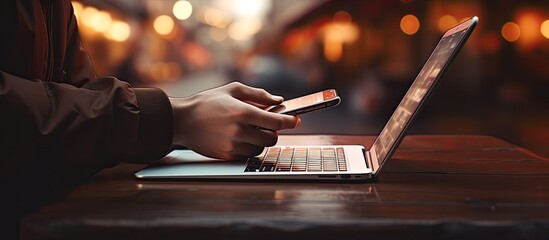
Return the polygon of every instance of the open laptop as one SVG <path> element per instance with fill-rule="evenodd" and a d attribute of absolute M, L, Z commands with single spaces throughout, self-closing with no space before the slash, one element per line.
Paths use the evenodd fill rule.
<path fill-rule="evenodd" d="M 144 179 L 169 178 L 215 179 L 325 179 L 349 181 L 371 179 L 377 177 L 383 166 L 391 157 L 404 137 L 404 133 L 410 124 L 433 91 L 447 69 L 472 32 L 478 21 L 478 17 L 473 17 L 453 27 L 445 33 L 391 117 L 388 121 L 370 149 L 366 150 L 364 146 L 354 145 L 293 146 L 284 146 L 276 145 L 265 149 L 259 156 L 243 161 L 228 161 L 204 157 L 190 150 L 174 150 L 161 160 L 164 164 L 150 166 L 135 173 L 135 177 Z"/>

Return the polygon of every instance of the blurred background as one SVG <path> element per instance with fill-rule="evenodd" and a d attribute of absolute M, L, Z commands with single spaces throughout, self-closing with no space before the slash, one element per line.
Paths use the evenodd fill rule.
<path fill-rule="evenodd" d="M 335 88 L 342 97 L 342 104 L 336 108 L 303 115 L 301 127 L 282 132 L 288 134 L 303 133 L 378 134 L 446 29 L 471 16 L 479 16 L 479 24 L 408 134 L 479 134 L 495 136 L 549 157 L 549 2 L 533 0 L 515 1 L 434 1 L 390 0 L 384 1 L 258 0 L 78 0 L 73 3 L 84 45 L 90 55 L 98 75 L 113 75 L 136 86 L 153 86 L 162 88 L 171 96 L 188 96 L 200 91 L 235 81 L 262 88 L 287 99 L 327 88 Z"/>

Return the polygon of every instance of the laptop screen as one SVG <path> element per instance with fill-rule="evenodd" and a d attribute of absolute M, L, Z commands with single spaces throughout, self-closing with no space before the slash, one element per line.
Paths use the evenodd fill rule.
<path fill-rule="evenodd" d="M 372 159 L 377 161 L 380 168 L 396 149 L 403 137 L 403 133 L 420 107 L 431 91 L 455 55 L 459 50 L 476 24 L 477 17 L 464 22 L 448 31 L 440 41 L 404 97 L 372 146 L 372 149 L 375 155 Z M 374 168 L 374 173 L 379 170 Z"/>

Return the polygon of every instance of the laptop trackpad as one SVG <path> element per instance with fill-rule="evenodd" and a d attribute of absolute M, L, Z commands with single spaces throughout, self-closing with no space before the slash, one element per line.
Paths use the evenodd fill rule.
<path fill-rule="evenodd" d="M 246 161 L 231 161 L 206 157 L 199 154 L 191 150 L 185 149 L 180 150 L 175 150 L 169 153 L 169 154 L 159 161 L 159 164 L 148 167 L 136 173 L 136 176 L 144 178 L 149 177 L 189 177 L 201 175 L 207 175 L 211 176 L 241 173 L 244 171 L 246 165 Z"/>

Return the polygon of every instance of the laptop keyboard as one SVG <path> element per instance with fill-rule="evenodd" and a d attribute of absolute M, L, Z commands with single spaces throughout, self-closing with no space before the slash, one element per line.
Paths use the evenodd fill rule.
<path fill-rule="evenodd" d="M 270 147 L 265 154 L 256 158 L 251 158 L 248 162 L 245 172 L 330 172 L 347 171 L 347 164 L 343 147 L 314 147 L 310 148 L 304 147 Z"/>

